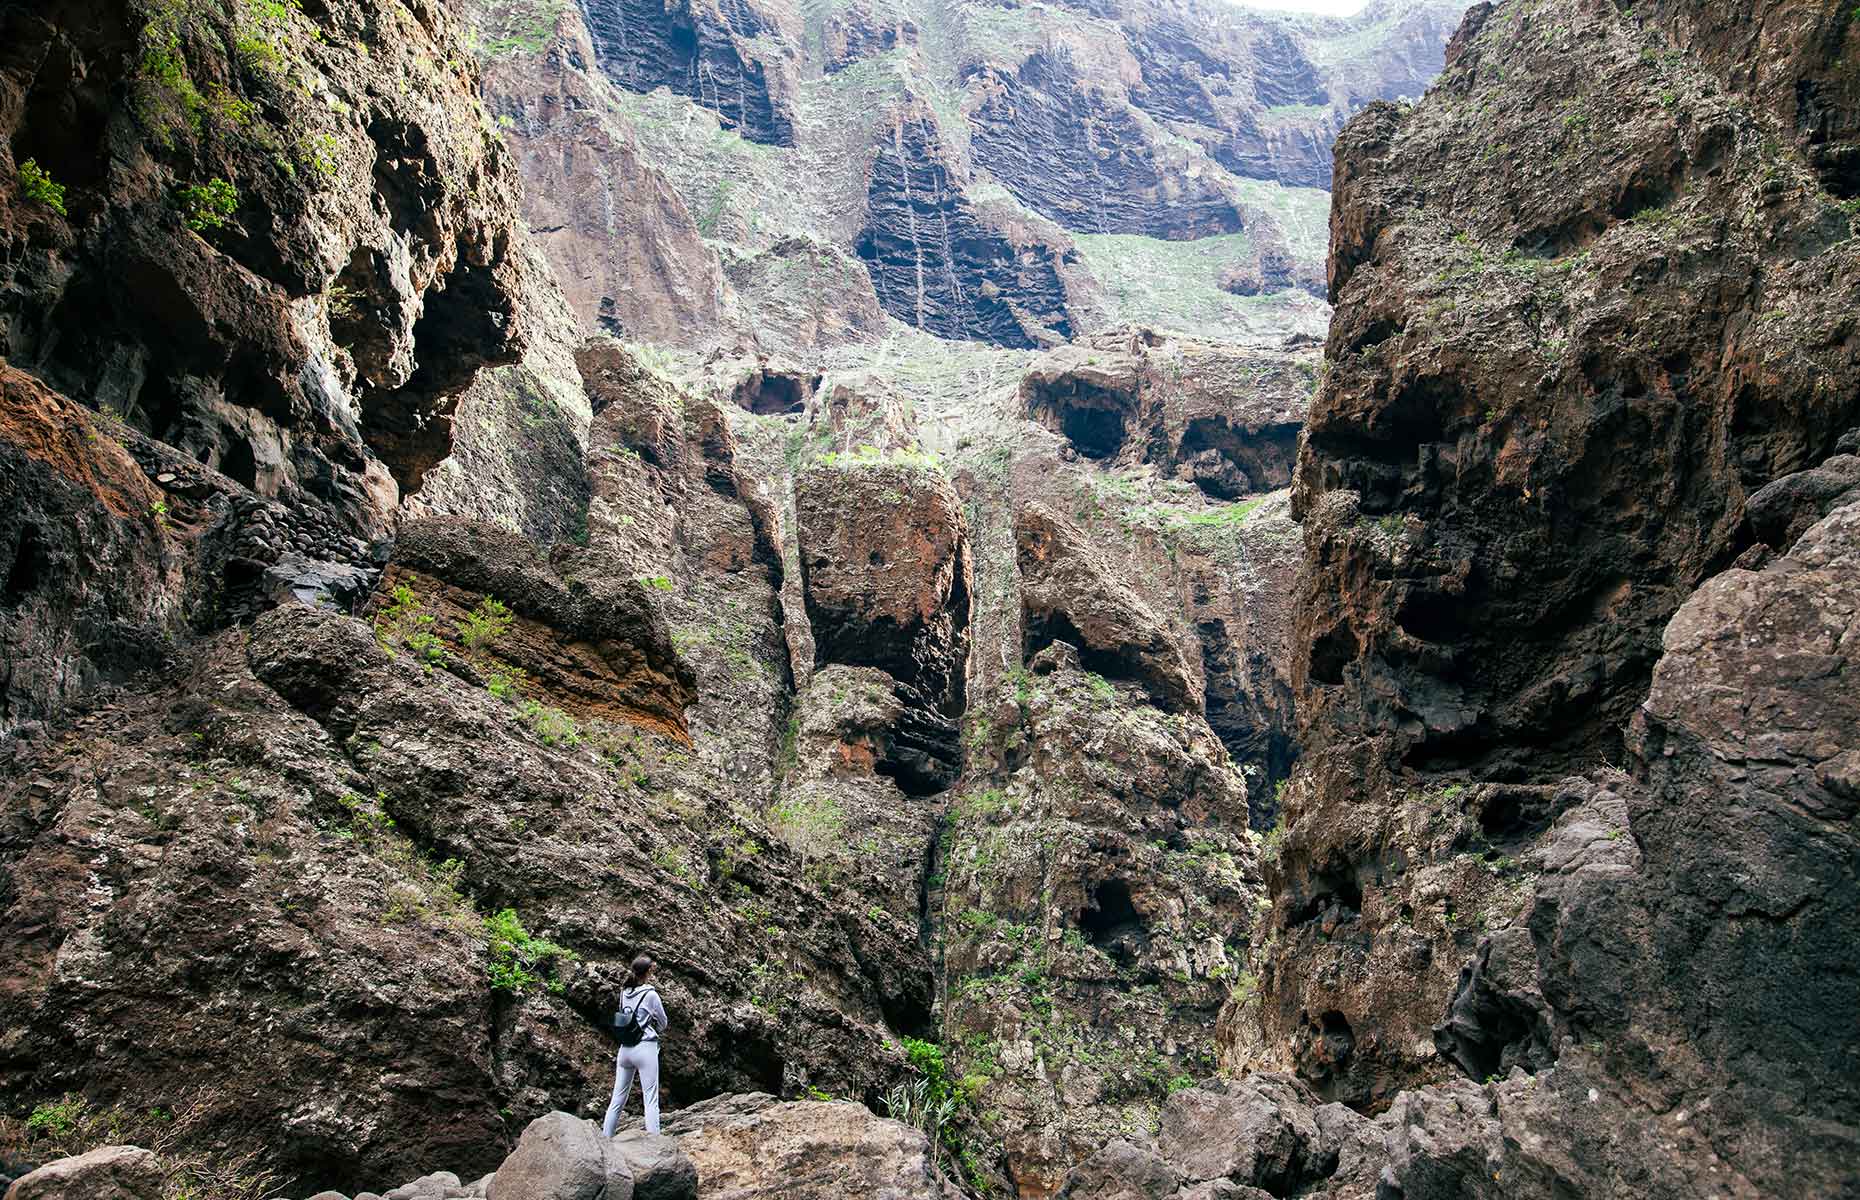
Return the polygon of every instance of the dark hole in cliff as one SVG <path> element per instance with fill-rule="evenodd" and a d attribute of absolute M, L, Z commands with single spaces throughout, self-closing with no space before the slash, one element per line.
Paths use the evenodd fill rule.
<path fill-rule="evenodd" d="M 1478 816 L 1481 832 L 1491 842 L 1507 842 L 1530 837 L 1549 827 L 1554 815 L 1554 798 L 1540 789 L 1507 788 L 1489 792 Z"/>
<path fill-rule="evenodd" d="M 1164 674 L 1145 663 L 1140 651 L 1122 646 L 1103 648 L 1091 646 L 1064 611 L 1023 611 L 1023 664 L 1029 662 L 1043 650 L 1057 642 L 1064 642 L 1077 650 L 1080 666 L 1086 671 L 1110 680 L 1136 683 L 1142 687 L 1152 703 L 1164 712 L 1178 712 L 1190 707 L 1199 708 L 1198 698 L 1184 697 Z"/>
<path fill-rule="evenodd" d="M 1317 684 L 1336 685 L 1342 683 L 1343 669 L 1357 657 L 1360 651 L 1360 644 L 1352 629 L 1346 625 L 1337 625 L 1313 641 L 1310 653 L 1309 675 Z"/>
<path fill-rule="evenodd" d="M 257 490 L 257 464 L 255 455 L 248 441 L 240 437 L 235 437 L 222 456 L 219 468 L 221 473 L 233 479 L 249 490 Z"/>
<path fill-rule="evenodd" d="M 1300 1075 L 1315 1086 L 1326 1099 L 1339 1099 L 1343 1088 L 1343 1078 L 1354 1050 L 1354 1036 L 1352 1026 L 1341 1012 L 1332 1010 L 1324 1012 L 1315 1026 L 1306 1017 L 1295 1055 Z"/>
<path fill-rule="evenodd" d="M 1293 925 L 1300 924 L 1321 918 L 1340 922 L 1353 919 L 1360 914 L 1363 898 L 1361 886 L 1353 874 L 1346 871 L 1319 872 L 1309 882 L 1309 896 L 1288 911 L 1287 923 Z"/>
<path fill-rule="evenodd" d="M 1237 428 L 1220 418 L 1201 417 L 1188 422 L 1177 457 L 1188 465 L 1195 482 L 1206 493 L 1221 500 L 1234 500 L 1247 493 L 1268 491 L 1288 486 L 1296 459 L 1299 427 L 1295 424 L 1270 425 L 1253 432 Z M 1207 462 L 1210 450 L 1214 461 Z"/>
<path fill-rule="evenodd" d="M 820 382 L 820 377 L 779 371 L 758 370 L 736 387 L 732 399 L 737 406 L 756 415 L 783 415 L 804 413 L 807 402 Z"/>
<path fill-rule="evenodd" d="M 1103 459 L 1113 457 L 1122 447 L 1126 433 L 1123 415 L 1119 412 L 1104 408 L 1085 406 L 1069 406 L 1060 410 L 1061 432 L 1081 454 L 1094 459 Z"/>
<path fill-rule="evenodd" d="M 1638 178 L 1629 180 L 1610 209 L 1611 214 L 1618 219 L 1628 219 L 1646 211 L 1662 209 L 1676 197 L 1675 189 L 1668 179 L 1656 179 Z"/>
<path fill-rule="evenodd" d="M 1402 327 L 1399 323 L 1381 319 L 1370 322 L 1358 336 L 1349 343 L 1345 350 L 1346 353 L 1360 352 L 1383 343 L 1402 331 Z"/>
<path fill-rule="evenodd" d="M 1121 967 L 1133 967 L 1137 962 L 1148 942 L 1147 927 L 1132 900 L 1128 886 L 1123 880 L 1112 878 L 1101 882 L 1092 890 L 1091 905 L 1078 914 L 1079 928 L 1086 938 Z"/>
<path fill-rule="evenodd" d="M 0 598 L 0 604 L 10 608 L 17 607 L 40 586 L 46 566 L 46 559 L 38 529 L 28 523 L 22 528 Z"/>
<path fill-rule="evenodd" d="M 404 495 L 417 491 L 424 474 L 452 452 L 452 414 L 458 396 L 484 367 L 509 364 L 520 357 L 521 343 L 512 338 L 514 298 L 502 289 L 495 268 L 465 265 L 446 275 L 444 285 L 427 290 L 423 312 L 413 327 L 416 367 L 406 386 L 396 389 L 369 388 L 362 394 L 363 437 L 397 481 Z"/>
<path fill-rule="evenodd" d="M 1477 627 L 1476 622 L 1468 622 L 1469 608 L 1456 598 L 1417 589 L 1406 592 L 1396 616 L 1397 623 L 1403 631 L 1423 641 L 1438 643 L 1452 643 L 1460 641 L 1469 629 Z"/>
<path fill-rule="evenodd" d="M 1121 392 L 1069 376 L 1048 380 L 1030 377 L 1023 383 L 1023 395 L 1029 415 L 1064 436 L 1079 453 L 1089 458 L 1102 460 L 1113 457 L 1123 448 L 1127 435 L 1126 409 L 1134 400 Z"/>
<path fill-rule="evenodd" d="M 1533 1074 L 1555 1062 L 1551 1033 L 1540 1013 L 1526 1000 L 1510 992 L 1501 981 L 1491 978 L 1492 942 L 1483 943 L 1474 961 L 1463 967 L 1443 1020 L 1431 1030 L 1437 1052 L 1476 1081 L 1508 1073 L 1515 1065 Z"/>

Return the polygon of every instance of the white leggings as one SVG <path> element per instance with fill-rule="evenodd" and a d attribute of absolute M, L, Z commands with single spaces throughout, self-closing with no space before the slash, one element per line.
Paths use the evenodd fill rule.
<path fill-rule="evenodd" d="M 660 1133 L 658 1042 L 653 1039 L 645 1039 L 635 1046 L 619 1048 L 616 1060 L 616 1080 L 611 1102 L 607 1110 L 603 1127 L 603 1137 L 612 1137 L 623 1108 L 629 1098 L 635 1076 L 640 1082 L 644 1112 L 644 1129 L 654 1135 Z"/>

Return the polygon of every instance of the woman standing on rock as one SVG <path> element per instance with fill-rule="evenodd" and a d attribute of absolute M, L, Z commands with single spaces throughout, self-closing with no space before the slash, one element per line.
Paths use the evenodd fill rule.
<path fill-rule="evenodd" d="M 616 1060 L 616 1082 L 603 1127 L 603 1137 L 613 1137 L 621 1112 L 629 1097 L 635 1076 L 641 1084 L 645 1131 L 657 1135 L 660 1131 L 659 1092 L 659 1041 L 668 1026 L 666 1011 L 653 983 L 657 964 L 649 955 L 641 954 L 631 964 L 630 983 L 624 992 L 615 1023 L 620 1046 Z"/>

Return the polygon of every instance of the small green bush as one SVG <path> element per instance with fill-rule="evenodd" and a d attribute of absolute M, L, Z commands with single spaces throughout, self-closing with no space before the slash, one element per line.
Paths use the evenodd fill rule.
<path fill-rule="evenodd" d="M 30 157 L 18 166 L 17 175 L 20 193 L 28 201 L 50 209 L 62 217 L 68 215 L 65 205 L 66 188 L 55 181 Z"/>
<path fill-rule="evenodd" d="M 468 653 L 474 653 L 487 648 L 508 632 L 514 622 L 514 616 L 509 608 L 494 597 L 487 596 L 458 623 L 458 634 L 460 642 Z"/>
<path fill-rule="evenodd" d="M 222 228 L 237 209 L 239 202 L 237 190 L 230 182 L 220 178 L 214 178 L 206 183 L 185 185 L 179 190 L 178 201 L 183 220 L 187 227 L 197 233 L 205 233 Z"/>
<path fill-rule="evenodd" d="M 556 963 L 574 961 L 577 956 L 565 947 L 529 934 L 513 908 L 506 908 L 485 918 L 483 924 L 487 940 L 487 977 L 493 989 L 518 994 L 542 982 L 552 993 L 563 991 L 563 983 L 553 975 Z"/>
<path fill-rule="evenodd" d="M 406 649 L 431 668 L 444 665 L 446 657 L 443 641 L 432 631 L 436 617 L 426 610 L 418 595 L 407 584 L 398 584 L 390 591 L 389 603 L 376 618 L 374 626 L 378 643 L 392 655 L 398 647 Z"/>
<path fill-rule="evenodd" d="M 520 712 L 523 719 L 546 745 L 555 746 L 574 747 L 583 740 L 582 732 L 574 720 L 560 709 L 545 705 L 535 700 L 524 700 L 521 705 Z"/>
<path fill-rule="evenodd" d="M 86 1112 L 87 1104 L 81 1096 L 67 1095 L 57 1101 L 39 1105 L 33 1109 L 26 1122 L 26 1128 L 30 1133 L 56 1138 L 67 1137 L 75 1130 Z"/>
<path fill-rule="evenodd" d="M 527 673 L 520 668 L 499 662 L 494 664 L 490 672 L 486 686 L 488 691 L 495 697 L 506 702 L 517 702 L 521 697 L 521 691 L 527 680 Z"/>

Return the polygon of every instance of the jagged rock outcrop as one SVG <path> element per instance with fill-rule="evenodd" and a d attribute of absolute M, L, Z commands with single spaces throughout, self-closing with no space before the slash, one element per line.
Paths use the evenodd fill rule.
<path fill-rule="evenodd" d="M 918 43 L 920 31 L 916 21 L 900 12 L 895 5 L 880 0 L 875 4 L 869 0 L 853 0 L 828 15 L 822 37 L 825 57 L 824 68 L 827 72 L 839 71 L 899 47 L 912 47 Z"/>
<path fill-rule="evenodd" d="M 1110 566 L 1097 558 L 1077 528 L 1040 506 L 1029 506 L 1016 514 L 1015 529 L 1022 585 L 1024 656 L 1030 660 L 1057 641 L 1072 645 L 1085 667 L 1106 678 L 1134 682 L 1164 711 L 1179 712 L 1198 706 L 1199 672 L 1183 650 L 1183 638 L 1133 590 L 1112 576 Z"/>
<path fill-rule="evenodd" d="M 396 502 L 450 452 L 452 412 L 482 367 L 516 359 L 531 336 L 524 302 L 537 286 L 516 230 L 516 176 L 458 64 L 459 37 L 443 12 L 336 5 L 316 10 L 209 12 L 188 6 L 16 7 L 5 13 L 7 143 L 0 225 L 6 244 L 0 335 L 13 431 L 4 440 L 23 459 L 5 492 L 25 516 L 10 550 L 17 591 L 6 621 L 25 668 L 8 674 L 8 725 L 52 715 L 89 691 L 166 662 L 154 639 L 216 629 L 290 597 L 350 606 L 374 584 Z M 70 402 L 94 411 L 86 430 Z M 29 190 L 27 160 L 43 181 Z"/>
<path fill-rule="evenodd" d="M 794 14 L 785 6 L 746 2 L 710 3 L 705 0 L 595 0 L 585 8 L 598 64 L 620 85 L 641 92 L 664 86 L 710 109 L 749 140 L 776 145 L 793 145 L 794 131 L 789 94 L 794 88 Z"/>
<path fill-rule="evenodd" d="M 3 200 L 8 269 L 0 315 L 0 352 L 84 403 L 113 410 L 139 430 L 178 447 L 258 492 L 304 506 L 333 502 L 357 533 L 379 534 L 397 496 L 447 453 L 449 416 L 457 396 L 481 365 L 513 359 L 524 344 L 522 260 L 514 245 L 515 172 L 455 64 L 463 48 L 444 13 L 337 3 L 308 16 L 295 9 L 229 15 L 186 7 L 15 7 L 7 12 L 7 176 L 30 158 L 65 192 L 56 208 L 9 188 Z"/>
<path fill-rule="evenodd" d="M 1852 357 L 1840 335 L 1856 285 L 1852 230 L 1827 189 L 1822 135 L 1763 136 L 1767 95 L 1700 39 L 1667 44 L 1668 31 L 1713 26 L 1709 5 L 1641 18 L 1575 4 L 1471 11 L 1436 92 L 1411 111 L 1372 107 L 1340 140 L 1331 284 L 1339 307 L 1295 489 L 1308 549 L 1295 655 L 1304 759 L 1286 794 L 1287 828 L 1267 848 L 1274 938 L 1254 996 L 1237 996 L 1222 1017 L 1229 1066 L 1284 1065 L 1322 1097 L 1377 1112 L 1375 1195 L 1836 1194 L 1851 1183 L 1851 1100 L 1826 1072 L 1857 1052 L 1850 1031 L 1820 1026 L 1853 925 L 1847 745 L 1860 713 L 1830 682 L 1846 675 L 1855 513 L 1842 431 L 1853 425 Z M 1443 172 L 1452 146 L 1493 138 L 1489 113 L 1501 113 L 1502 162 L 1479 172 Z M 1824 59 L 1791 35 L 1772 42 L 1772 69 L 1815 75 Z M 1575 186 L 1546 191 L 1532 181 L 1559 160 Z M 1422 1086 L 1446 1064 L 1475 1080 Z M 1534 346 L 1542 369 L 1515 369 Z"/>
<path fill-rule="evenodd" d="M 1070 229 L 1090 233 L 1140 233 L 1179 240 L 1235 232 L 1245 225 L 1236 196 L 1222 186 L 1218 173 L 1191 170 L 1189 155 L 1179 147 L 1158 145 L 1123 96 L 1105 96 L 1084 80 L 1070 53 L 1063 48 L 1031 55 L 1010 75 L 991 65 L 980 68 L 968 83 L 978 102 L 971 115 L 971 147 L 976 163 L 1009 188 L 1025 205 Z"/>
<path fill-rule="evenodd" d="M 102 682 L 162 664 L 172 629 L 184 627 L 183 584 L 166 528 L 164 494 L 114 438 L 112 424 L 84 410 L 26 374 L 0 360 L 0 460 L 12 516 L 5 544 L 4 590 L 0 594 L 7 671 L 0 725 L 5 731 L 52 717 Z"/>
<path fill-rule="evenodd" d="M 798 550 L 817 666 L 836 664 L 875 668 L 890 677 L 901 705 L 879 765 L 910 794 L 941 792 L 958 774 L 957 722 L 963 710 L 972 569 L 960 499 L 935 464 L 906 452 L 883 456 L 852 455 L 811 466 L 795 483 Z"/>

